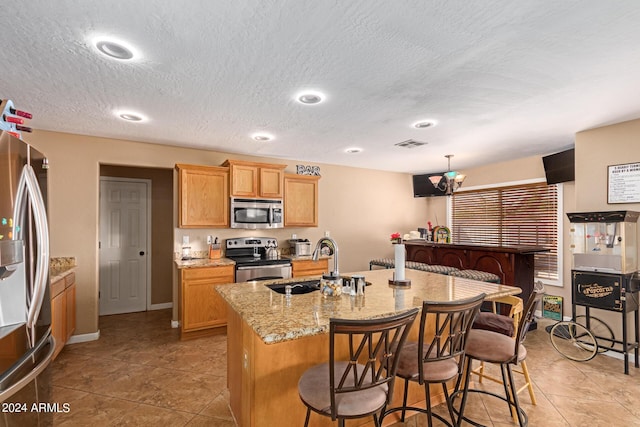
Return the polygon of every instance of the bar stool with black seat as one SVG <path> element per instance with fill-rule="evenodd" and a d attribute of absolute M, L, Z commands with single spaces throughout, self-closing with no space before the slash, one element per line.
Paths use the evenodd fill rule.
<path fill-rule="evenodd" d="M 311 411 L 338 421 L 338 426 L 344 426 L 345 419 L 363 417 L 373 415 L 376 426 L 380 424 L 377 414 L 385 408 L 393 394 L 394 379 L 398 363 L 397 352 L 401 351 L 419 309 L 415 308 L 408 311 L 391 317 L 362 320 L 330 319 L 330 327 L 329 362 L 312 367 L 305 371 L 299 381 L 298 388 L 300 398 L 307 407 L 305 426 L 309 423 Z"/>
<path fill-rule="evenodd" d="M 513 377 L 512 367 L 526 359 L 527 351 L 523 344 L 528 329 L 534 318 L 534 313 L 544 293 L 536 289 L 529 298 L 518 326 L 515 340 L 510 336 L 497 332 L 481 329 L 472 329 L 469 333 L 465 354 L 464 387 L 460 390 L 461 381 L 459 380 L 454 395 L 462 394 L 462 399 L 458 413 L 458 426 L 463 420 L 477 426 L 481 425 L 463 416 L 468 394 L 472 392 L 482 393 L 496 397 L 508 403 L 510 411 L 514 409 L 521 427 L 528 425 L 528 417 L 519 404 L 518 395 Z M 474 389 L 469 389 L 469 383 L 473 361 L 487 362 L 499 364 L 501 371 L 504 390 L 504 396 L 486 390 Z"/>
<path fill-rule="evenodd" d="M 397 411 L 402 411 L 401 419 L 404 423 L 406 410 L 427 413 L 428 425 L 432 427 L 432 421 L 434 417 L 448 425 L 453 426 L 456 422 L 451 400 L 447 387 L 447 382 L 457 378 L 462 372 L 463 361 L 467 338 L 472 324 L 485 297 L 485 293 L 471 298 L 449 302 L 423 301 L 418 342 L 407 343 L 399 354 L 399 363 L 396 375 L 405 380 L 402 406 L 385 411 L 384 416 Z M 432 412 L 430 402 L 430 384 L 441 383 L 451 421 L 447 420 L 438 414 Z M 407 407 L 408 387 L 411 380 L 424 386 L 426 403 L 425 408 Z"/>

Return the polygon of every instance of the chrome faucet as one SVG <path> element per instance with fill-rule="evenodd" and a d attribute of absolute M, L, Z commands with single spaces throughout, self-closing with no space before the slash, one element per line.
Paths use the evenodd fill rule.
<path fill-rule="evenodd" d="M 339 277 L 338 256 L 338 246 L 336 242 L 332 238 L 328 237 L 321 237 L 317 243 L 312 256 L 312 261 L 318 261 L 321 247 L 323 243 L 328 244 L 332 246 L 334 250 L 333 259 L 334 262 L 333 271 L 329 273 L 333 277 Z"/>

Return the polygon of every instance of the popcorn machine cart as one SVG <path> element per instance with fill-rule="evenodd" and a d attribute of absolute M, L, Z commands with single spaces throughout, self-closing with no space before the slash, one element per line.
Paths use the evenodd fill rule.
<path fill-rule="evenodd" d="M 632 211 L 609 211 L 605 212 L 570 213 L 566 214 L 571 222 L 571 246 L 573 257 L 572 280 L 572 316 L 576 321 L 576 306 L 584 307 L 584 319 L 587 329 L 593 330 L 593 323 L 602 321 L 592 317 L 590 312 L 592 308 L 620 313 L 622 325 L 622 340 L 615 339 L 609 327 L 605 323 L 599 330 L 608 332 L 599 335 L 594 332 L 599 352 L 612 351 L 624 354 L 625 374 L 628 374 L 629 353 L 633 349 L 635 357 L 635 367 L 639 368 L 639 300 L 640 280 L 638 274 L 638 245 L 637 224 L 640 213 Z M 629 342 L 628 321 L 632 311 L 635 341 Z"/>

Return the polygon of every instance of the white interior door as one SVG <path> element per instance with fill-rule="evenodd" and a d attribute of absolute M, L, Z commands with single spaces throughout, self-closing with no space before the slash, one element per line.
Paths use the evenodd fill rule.
<path fill-rule="evenodd" d="M 147 309 L 148 265 L 150 258 L 148 251 L 149 247 L 150 205 L 148 198 L 151 184 L 149 180 L 136 180 L 117 178 L 101 177 L 100 184 L 100 285 L 99 309 L 100 315 L 145 311 Z"/>

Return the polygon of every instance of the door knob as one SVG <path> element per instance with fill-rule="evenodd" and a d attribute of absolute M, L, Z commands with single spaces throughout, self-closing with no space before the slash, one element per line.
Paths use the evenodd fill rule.
<path fill-rule="evenodd" d="M 140 251 L 139 254 L 140 256 L 144 256 L 145 254 L 145 252 L 144 251 Z"/>

